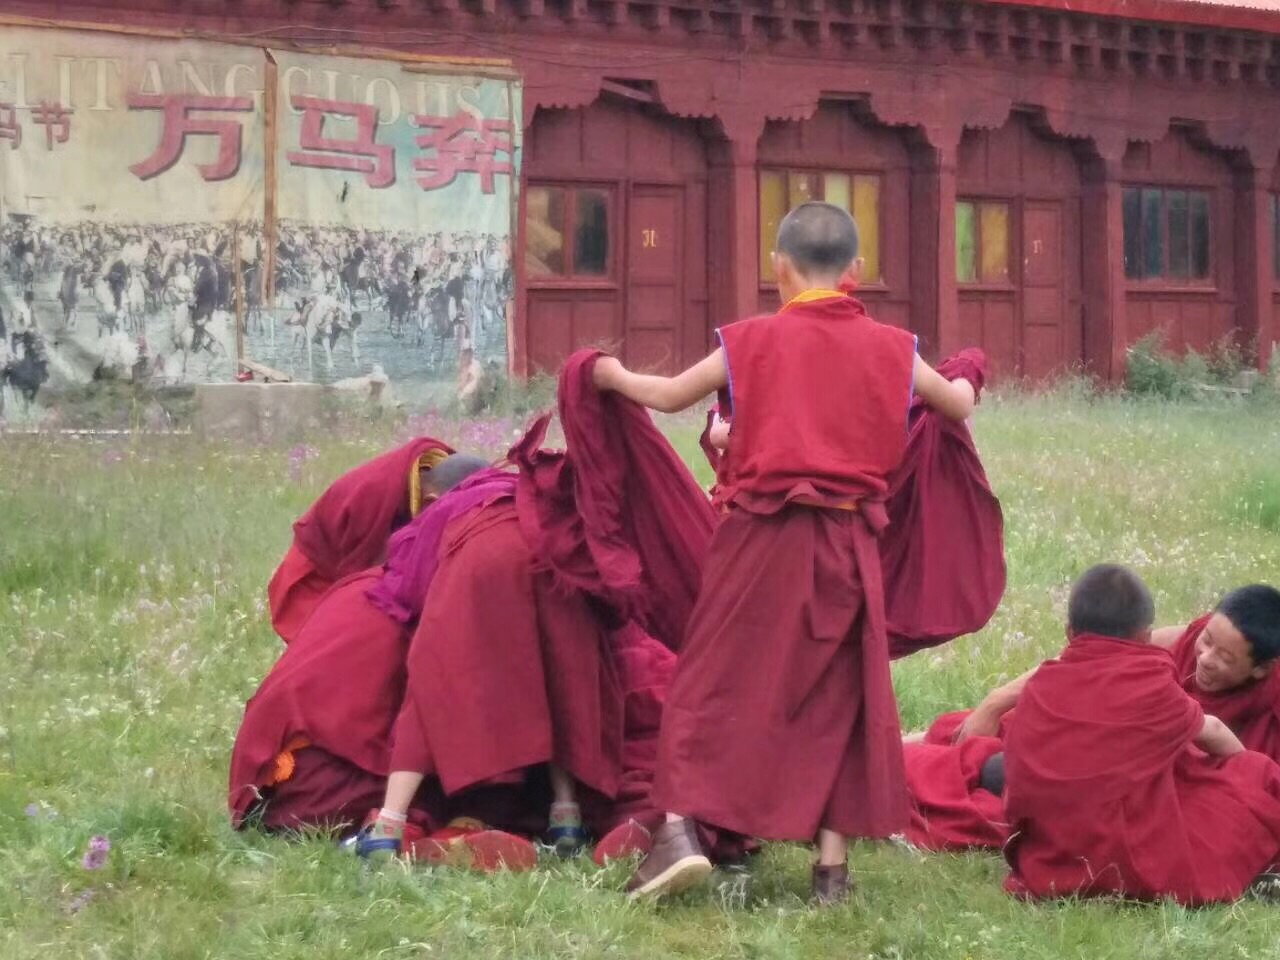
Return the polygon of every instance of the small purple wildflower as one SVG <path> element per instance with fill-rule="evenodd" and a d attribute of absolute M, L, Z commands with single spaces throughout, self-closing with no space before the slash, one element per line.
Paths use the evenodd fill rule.
<path fill-rule="evenodd" d="M 103 452 L 101 459 L 102 466 L 110 466 L 122 462 L 125 458 L 125 453 L 119 449 L 109 448 Z"/>
<path fill-rule="evenodd" d="M 111 849 L 110 841 L 106 836 L 98 835 L 91 838 L 87 849 L 82 859 L 82 865 L 85 870 L 96 871 L 105 866 Z"/>
<path fill-rule="evenodd" d="M 36 818 L 40 816 L 41 812 L 41 806 L 37 803 L 30 803 L 25 808 L 25 815 L 29 818 Z"/>
<path fill-rule="evenodd" d="M 319 452 L 314 448 L 304 444 L 299 444 L 291 448 L 288 455 L 288 473 L 293 483 L 301 483 L 303 468 L 306 461 L 317 456 Z"/>
<path fill-rule="evenodd" d="M 65 906 L 65 910 L 70 914 L 74 914 L 85 908 L 91 902 L 96 892 L 92 890 L 85 890 L 70 900 Z"/>

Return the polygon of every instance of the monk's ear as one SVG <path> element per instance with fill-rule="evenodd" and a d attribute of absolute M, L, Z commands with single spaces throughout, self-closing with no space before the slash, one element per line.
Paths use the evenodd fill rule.
<path fill-rule="evenodd" d="M 1261 680 L 1266 678 L 1272 670 L 1277 660 L 1272 659 L 1259 665 L 1254 666 L 1250 673 L 1251 678 L 1257 680 Z"/>
<path fill-rule="evenodd" d="M 771 256 L 775 279 L 779 287 L 789 287 L 794 285 L 795 277 L 795 267 L 790 257 L 784 253 L 772 252 Z"/>
<path fill-rule="evenodd" d="M 845 271 L 840 280 L 840 286 L 855 287 L 860 283 L 865 262 L 864 258 L 856 257 Z"/>

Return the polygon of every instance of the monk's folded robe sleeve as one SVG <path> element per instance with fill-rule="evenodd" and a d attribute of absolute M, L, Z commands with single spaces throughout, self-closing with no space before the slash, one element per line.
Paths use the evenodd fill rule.
<path fill-rule="evenodd" d="M 997 608 L 1007 585 L 1002 511 L 988 481 L 968 426 L 945 418 L 917 399 L 912 404 L 906 453 L 891 477 L 886 506 L 890 522 L 879 543 L 885 588 L 885 607 L 891 654 L 895 659 L 982 630 Z M 985 355 L 972 347 L 941 363 L 936 370 L 946 379 L 968 378 L 978 393 L 985 382 Z"/>
<path fill-rule="evenodd" d="M 583 591 L 607 608 L 620 624 L 633 619 L 672 650 L 680 646 L 697 593 L 716 515 L 688 468 L 642 407 L 614 393 L 602 394 L 593 386 L 592 372 L 600 351 L 582 350 L 567 359 L 559 379 L 558 410 L 567 445 L 564 453 L 542 449 L 548 419 L 541 419 L 509 454 L 522 473 L 517 499 L 524 528 L 537 562 L 551 571 L 558 584 Z"/>

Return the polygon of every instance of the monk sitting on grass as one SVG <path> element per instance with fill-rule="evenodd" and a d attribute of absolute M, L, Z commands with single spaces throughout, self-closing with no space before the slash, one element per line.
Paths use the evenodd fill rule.
<path fill-rule="evenodd" d="M 1151 644 L 1170 651 L 1181 687 L 1210 715 L 1222 720 L 1249 750 L 1260 751 L 1280 763 L 1280 671 L 1273 669 L 1280 655 L 1280 591 L 1265 584 L 1253 584 L 1230 591 L 1212 611 L 1185 625 L 1153 630 Z M 1000 848 L 1009 839 L 1009 827 L 998 788 L 1004 730 L 1034 669 L 991 691 L 973 711 L 943 714 L 921 738 L 911 737 L 905 748 L 907 780 L 912 799 L 912 817 L 907 836 L 915 845 L 930 849 Z"/>
<path fill-rule="evenodd" d="M 1280 766 L 1263 754 L 1247 752 L 1237 736 L 1183 689 L 1170 652 L 1151 643 L 1154 606 L 1148 589 L 1136 574 L 1121 566 L 1103 565 L 1088 570 L 1074 585 L 1069 601 L 1066 649 L 1059 658 L 1045 662 L 1026 683 L 1008 727 L 1005 754 L 1005 805 L 1014 835 L 1004 850 L 1011 869 L 1005 889 L 1028 898 L 1110 895 L 1142 900 L 1171 898 L 1188 906 L 1236 900 L 1280 855 Z"/>

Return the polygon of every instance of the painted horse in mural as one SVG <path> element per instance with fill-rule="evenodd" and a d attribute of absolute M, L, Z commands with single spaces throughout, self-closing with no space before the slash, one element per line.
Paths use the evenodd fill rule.
<path fill-rule="evenodd" d="M 286 323 L 294 329 L 293 346 L 294 355 L 305 344 L 306 358 L 309 371 L 314 369 L 313 345 L 319 343 L 324 349 L 328 370 L 334 369 L 333 349 L 344 335 L 350 342 L 353 363 L 359 364 L 358 330 L 362 323 L 362 314 L 354 311 L 340 299 L 329 294 L 320 294 L 315 296 L 296 301 L 294 312 Z"/>

